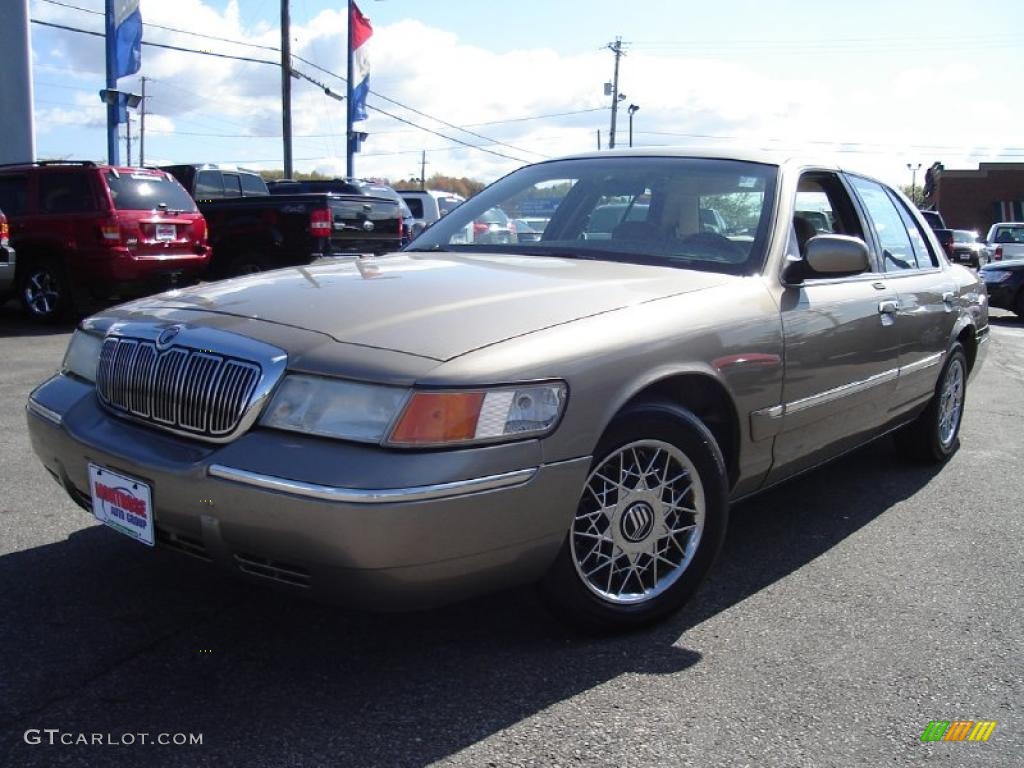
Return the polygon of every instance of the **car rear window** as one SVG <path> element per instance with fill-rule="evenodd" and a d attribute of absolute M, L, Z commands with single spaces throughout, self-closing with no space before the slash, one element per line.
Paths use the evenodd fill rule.
<path fill-rule="evenodd" d="M 422 219 L 424 215 L 423 202 L 421 199 L 413 198 L 404 198 L 413 216 L 416 218 Z"/>
<path fill-rule="evenodd" d="M 181 185 L 167 176 L 152 174 L 129 174 L 123 173 L 116 175 L 108 172 L 105 176 L 116 210 L 153 210 L 163 207 L 172 210 L 191 212 L 196 212 L 195 203 Z"/>
<path fill-rule="evenodd" d="M 994 242 L 999 243 L 1020 244 L 1024 243 L 1024 225 L 1017 227 L 998 227 L 994 234 Z"/>

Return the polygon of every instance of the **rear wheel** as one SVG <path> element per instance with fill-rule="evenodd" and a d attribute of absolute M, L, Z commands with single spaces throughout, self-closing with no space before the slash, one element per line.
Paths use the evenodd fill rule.
<path fill-rule="evenodd" d="M 912 458 L 933 463 L 942 463 L 950 458 L 959 445 L 959 434 L 965 398 L 968 369 L 967 360 L 963 348 L 959 343 L 955 343 L 951 349 L 937 385 L 935 394 L 926 408 L 917 419 L 901 429 L 896 436 L 901 448 Z"/>
<path fill-rule="evenodd" d="M 626 629 L 655 621 L 680 608 L 707 574 L 724 537 L 727 517 L 727 483 L 723 457 L 712 435 L 693 414 L 667 402 L 634 405 L 614 420 L 600 441 L 563 547 L 541 585 L 544 593 L 557 612 L 590 629 Z"/>
<path fill-rule="evenodd" d="M 45 259 L 28 263 L 22 272 L 19 281 L 19 298 L 24 309 L 33 319 L 43 322 L 57 321 L 70 313 L 72 305 L 68 282 L 63 267 L 56 260 Z"/>

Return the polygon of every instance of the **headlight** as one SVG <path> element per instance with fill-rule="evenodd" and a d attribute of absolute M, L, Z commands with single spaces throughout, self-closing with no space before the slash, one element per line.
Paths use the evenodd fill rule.
<path fill-rule="evenodd" d="M 95 382 L 98 363 L 103 340 L 102 338 L 77 329 L 73 334 L 62 363 L 62 372 L 71 373 L 90 382 Z"/>
<path fill-rule="evenodd" d="M 288 375 L 277 391 L 261 420 L 265 426 L 305 433 L 364 442 L 381 442 L 407 396 L 408 389 L 367 384 L 307 375 Z"/>
<path fill-rule="evenodd" d="M 409 400 L 386 442 L 392 446 L 431 446 L 490 442 L 540 435 L 548 432 L 556 425 L 566 402 L 566 385 L 558 382 L 486 390 L 449 392 L 415 392 Z"/>
<path fill-rule="evenodd" d="M 1011 271 L 1001 270 L 985 270 L 982 275 L 984 283 L 999 283 L 1010 279 L 1012 275 Z"/>

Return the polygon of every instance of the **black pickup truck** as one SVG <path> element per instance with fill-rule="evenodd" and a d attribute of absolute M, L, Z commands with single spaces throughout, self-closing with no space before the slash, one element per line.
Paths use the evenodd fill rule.
<path fill-rule="evenodd" d="M 320 257 L 398 251 L 402 244 L 403 224 L 400 206 L 395 200 L 358 194 L 316 193 L 270 195 L 266 183 L 254 172 L 208 164 L 161 166 L 175 176 L 194 198 L 208 225 L 208 240 L 213 249 L 210 272 L 215 278 L 257 272 L 277 267 L 307 264 Z"/>

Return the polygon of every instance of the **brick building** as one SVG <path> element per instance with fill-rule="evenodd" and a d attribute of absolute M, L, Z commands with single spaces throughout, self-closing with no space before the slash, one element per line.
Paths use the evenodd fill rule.
<path fill-rule="evenodd" d="M 947 170 L 939 163 L 935 163 L 926 172 L 924 192 L 928 206 L 939 210 L 949 227 L 957 229 L 975 230 L 982 236 L 986 235 L 990 226 L 998 221 L 1024 221 L 1024 163 L 981 163 L 977 170 Z"/>

